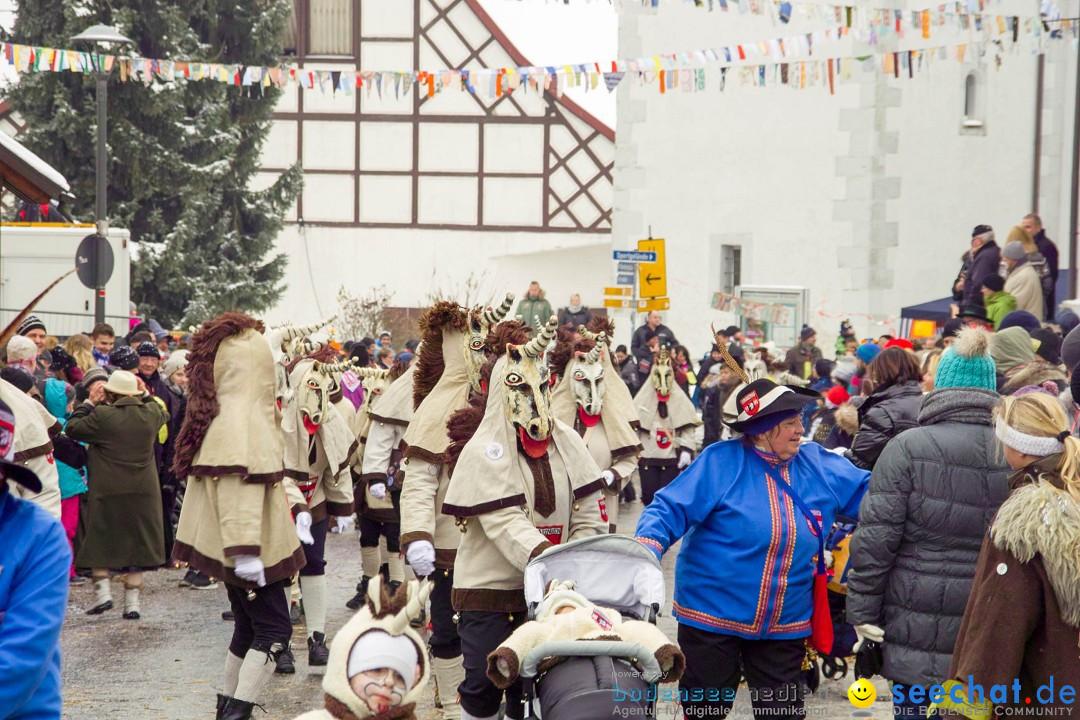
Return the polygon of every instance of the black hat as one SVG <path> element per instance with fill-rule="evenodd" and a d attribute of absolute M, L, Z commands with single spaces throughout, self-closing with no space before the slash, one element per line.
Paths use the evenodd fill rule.
<path fill-rule="evenodd" d="M 136 352 L 139 357 L 152 357 L 160 359 L 161 355 L 157 347 L 152 342 L 143 342 L 136 348 Z"/>
<path fill-rule="evenodd" d="M 984 307 L 980 305 L 970 304 L 962 306 L 958 315 L 962 318 L 965 317 L 970 317 L 977 318 L 984 321 L 988 321 L 988 317 Z"/>
<path fill-rule="evenodd" d="M 992 233 L 993 231 L 992 227 L 988 225 L 984 224 L 980 224 L 975 227 L 972 232 L 972 237 L 983 235 L 987 233 Z"/>
<path fill-rule="evenodd" d="M 785 420 L 798 414 L 810 402 L 821 399 L 821 394 L 806 388 L 782 386 L 767 378 L 762 378 L 747 385 L 737 394 L 736 403 L 739 413 L 736 421 L 724 423 L 734 430 L 741 433 L 754 435 L 766 432 Z"/>
<path fill-rule="evenodd" d="M 8 366 L 0 370 L 0 378 L 14 386 L 23 393 L 28 393 L 34 386 L 34 378 L 30 372 L 19 366 Z"/>
<path fill-rule="evenodd" d="M 53 350 L 49 351 L 51 355 L 51 362 L 50 367 L 52 370 L 61 371 L 70 369 L 76 366 L 74 358 L 61 346 L 57 346 Z"/>
<path fill-rule="evenodd" d="M 942 331 L 942 338 L 955 337 L 964 327 L 963 321 L 958 317 L 954 318 L 951 318 L 944 323 Z"/>
<path fill-rule="evenodd" d="M 16 334 L 25 336 L 28 332 L 39 328 L 42 332 L 47 332 L 44 324 L 36 315 L 28 315 L 19 326 L 16 332 Z"/>
<path fill-rule="evenodd" d="M 994 292 L 1001 292 L 1004 288 L 1004 278 L 997 274 L 991 274 L 982 282 L 981 286 Z"/>
<path fill-rule="evenodd" d="M 1029 333 L 1033 339 L 1039 342 L 1039 346 L 1036 350 L 1036 355 L 1053 365 L 1060 365 L 1062 361 L 1061 356 L 1061 352 L 1062 339 L 1050 329 L 1040 328 Z"/>
<path fill-rule="evenodd" d="M 33 493 L 40 493 L 42 489 L 41 481 L 32 470 L 14 462 L 15 418 L 13 411 L 7 404 L 0 400 L 0 477 L 6 480 L 12 480 Z"/>
<path fill-rule="evenodd" d="M 133 370 L 137 368 L 139 363 L 139 356 L 135 350 L 128 346 L 119 346 L 109 353 L 109 365 L 115 368 L 126 370 Z"/>
<path fill-rule="evenodd" d="M 733 338 L 733 337 L 742 330 L 738 326 L 729 326 L 724 332 L 729 338 Z"/>

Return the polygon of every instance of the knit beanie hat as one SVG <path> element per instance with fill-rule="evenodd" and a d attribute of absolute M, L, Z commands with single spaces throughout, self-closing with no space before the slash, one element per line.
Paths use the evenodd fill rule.
<path fill-rule="evenodd" d="M 847 402 L 850 398 L 850 396 L 846 389 L 842 386 L 835 386 L 828 391 L 825 396 L 827 402 L 834 406 L 838 407 Z"/>
<path fill-rule="evenodd" d="M 51 356 L 50 368 L 55 371 L 59 371 L 68 370 L 74 368 L 76 364 L 74 358 L 61 346 L 57 346 L 50 352 Z"/>
<path fill-rule="evenodd" d="M 1056 317 L 1055 322 L 1061 329 L 1062 335 L 1066 336 L 1075 328 L 1080 325 L 1080 318 L 1072 310 L 1064 309 Z"/>
<path fill-rule="evenodd" d="M 36 344 L 31 340 L 21 335 L 16 335 L 11 337 L 7 344 L 7 359 L 9 363 L 35 359 L 38 353 Z"/>
<path fill-rule="evenodd" d="M 997 390 L 996 365 L 989 352 L 991 336 L 985 328 L 963 328 L 957 335 L 957 339 L 942 355 L 937 367 L 935 382 L 935 388 L 960 387 L 982 388 L 993 391 Z"/>
<path fill-rule="evenodd" d="M 172 353 L 168 359 L 161 365 L 161 373 L 166 378 L 170 378 L 179 370 L 186 367 L 188 360 L 188 351 L 182 349 Z"/>
<path fill-rule="evenodd" d="M 1050 364 L 1057 365 L 1061 364 L 1061 356 L 1060 352 L 1061 344 L 1061 340 L 1059 336 L 1050 329 L 1041 328 L 1030 333 L 1032 339 L 1038 343 L 1035 354 Z"/>
<path fill-rule="evenodd" d="M 840 327 L 840 335 L 845 338 L 854 337 L 855 335 L 855 331 L 852 325 L 849 320 L 842 320 Z"/>
<path fill-rule="evenodd" d="M 942 331 L 942 338 L 955 337 L 961 329 L 963 329 L 964 325 L 963 321 L 959 317 L 955 318 L 952 318 L 945 322 Z"/>
<path fill-rule="evenodd" d="M 137 368 L 139 364 L 139 356 L 135 350 L 127 345 L 114 348 L 109 355 L 109 365 L 115 368 L 131 371 Z"/>
<path fill-rule="evenodd" d="M 857 371 L 857 365 L 855 359 L 849 356 L 838 358 L 831 376 L 834 380 L 845 385 L 851 382 Z"/>
<path fill-rule="evenodd" d="M 361 635 L 350 651 L 347 666 L 347 675 L 350 679 L 361 672 L 387 668 L 394 670 L 404 679 L 406 693 L 413 688 L 418 661 L 417 650 L 412 640 L 406 635 L 393 636 L 381 630 L 371 630 Z"/>
<path fill-rule="evenodd" d="M 1022 310 L 1014 310 L 1004 316 L 998 328 L 999 332 L 1007 329 L 1011 327 L 1020 327 L 1029 333 L 1040 328 L 1042 324 L 1037 317 L 1028 311 Z"/>
<path fill-rule="evenodd" d="M 139 357 L 152 357 L 160 359 L 161 355 L 157 347 L 152 342 L 143 342 L 136 347 L 136 352 Z"/>
<path fill-rule="evenodd" d="M 983 282 L 981 286 L 993 292 L 1001 292 L 1004 288 L 1004 278 L 996 274 L 990 274 Z"/>
<path fill-rule="evenodd" d="M 1026 253 L 1021 242 L 1017 241 L 1006 243 L 1003 253 L 1003 257 L 1010 260 L 1017 261 L 1022 260 L 1026 258 Z"/>
<path fill-rule="evenodd" d="M 17 335 L 25 335 L 29 332 L 36 329 L 46 332 L 45 324 L 35 315 L 28 315 L 20 325 L 17 330 Z"/>
<path fill-rule="evenodd" d="M 864 364 L 869 365 L 877 356 L 881 352 L 881 348 L 876 343 L 870 342 L 866 342 L 859 346 L 859 347 L 856 351 L 856 355 Z"/>
<path fill-rule="evenodd" d="M 884 349 L 896 347 L 907 350 L 914 350 L 914 346 L 909 340 L 902 338 L 894 338 L 887 342 Z"/>
<path fill-rule="evenodd" d="M 832 361 L 825 359 L 821 359 L 815 362 L 815 372 L 819 378 L 829 378 L 832 374 L 835 363 Z"/>
<path fill-rule="evenodd" d="M 800 334 L 800 340 L 804 341 L 812 337 L 816 336 L 816 331 L 811 327 L 807 325 L 803 325 Z"/>
<path fill-rule="evenodd" d="M 0 369 L 0 379 L 10 383 L 23 393 L 28 393 L 34 386 L 34 378 L 26 369 L 16 366 L 11 366 Z"/>

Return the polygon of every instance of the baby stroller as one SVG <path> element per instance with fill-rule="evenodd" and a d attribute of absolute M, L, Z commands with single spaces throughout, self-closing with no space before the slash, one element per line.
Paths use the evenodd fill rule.
<path fill-rule="evenodd" d="M 589 640 L 544 643 L 531 650 L 522 662 L 521 674 L 524 684 L 525 717 L 552 720 L 593 720 L 618 713 L 624 717 L 654 717 L 658 682 L 663 674 L 653 654 L 640 644 Z M 575 591 L 597 605 L 619 611 L 623 618 L 655 623 L 664 606 L 666 591 L 662 568 L 654 554 L 631 537 L 624 535 L 600 535 L 552 547 L 532 560 L 526 568 L 524 580 L 530 620 L 536 618 L 550 580 L 573 580 L 576 584 Z M 566 658 L 554 665 L 543 662 L 552 658 Z"/>

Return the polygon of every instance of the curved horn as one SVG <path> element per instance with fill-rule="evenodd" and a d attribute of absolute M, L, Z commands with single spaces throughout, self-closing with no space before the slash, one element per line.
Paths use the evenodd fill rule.
<path fill-rule="evenodd" d="M 402 633 L 412 619 L 419 617 L 431 593 L 432 585 L 428 579 L 418 582 L 409 582 L 407 586 L 407 602 L 405 606 L 395 617 L 392 624 L 393 632 Z"/>
<path fill-rule="evenodd" d="M 485 309 L 481 314 L 481 318 L 483 322 L 490 326 L 494 326 L 503 320 L 509 313 L 512 307 L 515 296 L 513 293 L 508 293 L 500 306 L 494 309 L 490 308 Z"/>
<path fill-rule="evenodd" d="M 600 333 L 596 338 L 596 343 L 592 349 L 586 354 L 585 361 L 588 363 L 595 363 L 599 360 L 601 352 L 606 342 L 606 333 Z"/>
<path fill-rule="evenodd" d="M 591 331 L 587 329 L 586 325 L 578 325 L 578 333 L 584 338 L 593 341 L 597 341 L 599 336 L 598 334 Z"/>
<path fill-rule="evenodd" d="M 369 601 L 373 607 L 374 615 L 378 615 L 381 611 L 381 601 L 382 579 L 382 575 L 378 575 L 370 579 L 367 591 Z"/>
<path fill-rule="evenodd" d="M 365 379 L 383 377 L 388 376 L 390 371 L 384 368 L 378 368 L 363 367 L 355 369 L 355 371 L 358 376 Z"/>
<path fill-rule="evenodd" d="M 661 345 L 658 356 L 658 363 L 663 364 L 668 364 L 670 361 L 670 351 L 667 345 Z"/>
<path fill-rule="evenodd" d="M 348 360 L 336 363 L 321 364 L 318 369 L 321 372 L 325 374 L 339 374 L 356 368 L 357 367 L 354 363 L 352 358 Z"/>
<path fill-rule="evenodd" d="M 552 315 L 544 326 L 540 330 L 538 335 L 530 340 L 522 348 L 522 353 L 526 356 L 534 359 L 541 357 L 556 336 L 558 321 L 556 316 Z"/>
<path fill-rule="evenodd" d="M 711 323 L 710 327 L 713 333 L 715 343 L 720 352 L 725 363 L 739 380 L 745 384 L 752 382 L 747 373 L 730 354 L 727 349 L 727 344 L 719 340 L 719 334 L 715 328 L 715 323 Z"/>

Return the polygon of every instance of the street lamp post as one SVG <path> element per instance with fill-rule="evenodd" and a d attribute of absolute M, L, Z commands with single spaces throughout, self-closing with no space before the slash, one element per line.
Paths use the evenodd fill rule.
<path fill-rule="evenodd" d="M 102 52 L 114 46 L 120 46 L 133 43 L 114 27 L 105 25 L 93 25 L 72 38 L 72 42 L 85 42 L 91 44 L 97 57 L 95 62 L 97 118 L 95 184 L 96 196 L 95 209 L 96 233 L 107 240 L 109 227 L 107 216 L 107 179 L 106 175 L 107 161 L 107 110 L 108 76 L 104 67 Z M 95 275 L 98 279 L 98 285 L 95 289 L 95 325 L 105 321 L 104 257 L 104 253 L 96 253 Z"/>

